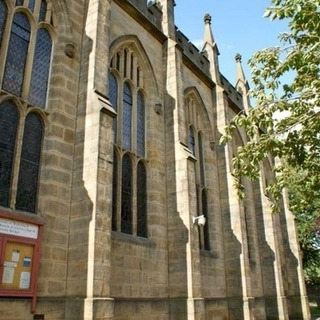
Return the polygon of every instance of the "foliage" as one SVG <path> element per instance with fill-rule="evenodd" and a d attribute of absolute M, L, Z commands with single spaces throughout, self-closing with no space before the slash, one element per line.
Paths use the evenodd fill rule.
<path fill-rule="evenodd" d="M 298 228 L 299 241 L 303 255 L 303 264 L 307 281 L 312 284 L 320 284 L 320 190 L 317 190 L 307 198 L 304 191 L 304 187 L 306 176 L 303 172 L 297 173 L 287 167 L 288 175 L 287 177 L 288 181 L 288 186 L 290 205 L 291 211 L 295 214 Z"/>
<path fill-rule="evenodd" d="M 233 161 L 235 181 L 241 181 L 240 176 L 246 176 L 253 180 L 259 177 L 259 166 L 268 155 L 281 159 L 274 167 L 275 181 L 269 188 L 275 202 L 279 198 L 284 187 L 288 186 L 287 168 L 304 173 L 303 190 L 300 191 L 302 199 L 315 198 L 315 190 L 320 190 L 320 119 L 319 115 L 320 105 L 320 0 L 271 0 L 271 6 L 265 11 L 265 16 L 273 20 L 284 20 L 288 22 L 288 32 L 283 33 L 279 36 L 281 47 L 274 47 L 257 52 L 249 61 L 252 72 L 252 78 L 253 88 L 250 93 L 257 106 L 248 111 L 238 114 L 227 128 L 221 142 L 226 143 L 232 139 L 233 131 L 237 128 L 243 128 L 247 133 L 249 140 L 244 146 L 239 147 L 237 155 Z M 286 83 L 285 78 L 290 74 L 290 83 Z M 238 189 L 241 196 L 243 196 L 239 182 Z M 274 210 L 278 208 L 275 203 Z"/>

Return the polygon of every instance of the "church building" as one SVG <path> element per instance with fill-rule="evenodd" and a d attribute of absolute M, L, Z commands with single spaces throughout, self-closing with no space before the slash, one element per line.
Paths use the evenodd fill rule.
<path fill-rule="evenodd" d="M 232 142 L 227 145 L 219 144 L 220 137 L 234 116 L 251 108 L 248 96 L 249 86 L 243 71 L 239 53 L 235 58 L 236 83 L 232 85 L 219 71 L 219 50 L 214 38 L 212 17 L 204 12 L 204 20 L 191 23 L 203 24 L 204 36 L 203 47 L 199 50 L 174 23 L 175 0 L 0 0 L 0 320 L 11 320 L 305 320 L 310 319 L 295 221 L 285 197 L 280 205 L 282 213 L 272 214 L 270 206 L 272 199 L 265 189 L 273 178 L 274 160 L 270 158 L 261 165 L 261 178 L 254 182 L 242 178 L 247 198 L 239 200 L 232 173 L 232 159 L 247 140 L 244 130 L 235 130 Z"/>

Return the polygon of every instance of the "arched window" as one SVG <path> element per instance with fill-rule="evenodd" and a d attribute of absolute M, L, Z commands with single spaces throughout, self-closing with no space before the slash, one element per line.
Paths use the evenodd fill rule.
<path fill-rule="evenodd" d="M 46 17 L 47 9 L 47 4 L 46 0 L 42 0 L 41 2 L 39 16 L 39 21 L 45 21 Z"/>
<path fill-rule="evenodd" d="M 205 173 L 204 162 L 203 153 L 203 149 L 202 136 L 200 131 L 198 134 L 198 139 L 199 155 L 200 179 L 201 185 L 205 186 Z"/>
<path fill-rule="evenodd" d="M 131 148 L 131 142 L 132 122 L 132 94 L 130 86 L 126 83 L 124 84 L 123 97 L 123 116 L 122 133 L 123 131 L 122 138 L 122 144 L 125 149 L 130 150 Z"/>
<path fill-rule="evenodd" d="M 192 127 L 189 127 L 189 131 L 188 140 L 189 148 L 193 155 L 195 155 L 195 139 L 194 132 Z"/>
<path fill-rule="evenodd" d="M 116 78 L 111 72 L 109 75 L 109 98 L 112 105 L 112 106 L 117 113 L 118 110 L 118 83 Z M 117 118 L 115 118 L 114 121 L 113 125 L 114 133 L 114 141 L 117 141 Z"/>
<path fill-rule="evenodd" d="M 36 206 L 38 186 L 39 171 L 40 165 L 41 149 L 43 134 L 43 122 L 36 113 L 29 113 L 25 121 L 25 125 L 23 137 L 23 142 L 20 160 L 20 165 L 16 203 L 16 209 L 23 210 L 30 212 L 35 212 Z"/>
<path fill-rule="evenodd" d="M 28 19 L 23 13 L 19 12 L 14 15 L 11 31 L 10 39 L 7 56 L 3 82 L 3 89 L 17 96 L 21 96 L 24 76 L 27 57 L 29 45 L 30 37 L 30 24 Z"/>
<path fill-rule="evenodd" d="M 42 28 L 38 30 L 33 63 L 31 81 L 29 95 L 29 102 L 34 105 L 45 108 L 48 85 L 49 74 L 50 70 L 50 64 L 52 48 L 52 41 L 51 37 L 49 33 L 46 29 Z"/>
<path fill-rule="evenodd" d="M 137 235 L 141 237 L 147 237 L 147 201 L 146 203 L 147 195 L 147 185 L 146 170 L 145 166 L 142 161 L 139 161 L 137 169 Z"/>
<path fill-rule="evenodd" d="M 142 156 L 142 158 L 145 154 L 145 107 L 144 98 L 143 94 L 139 91 L 138 93 L 137 100 L 137 149 L 138 155 Z"/>
<path fill-rule="evenodd" d="M 118 168 L 119 168 L 118 163 L 119 163 L 118 156 L 118 155 L 115 149 L 114 151 L 113 162 L 113 179 L 112 188 L 113 186 L 112 192 L 113 190 L 112 197 L 112 230 L 117 231 L 118 217 L 117 218 L 118 210 L 118 201 L 117 203 L 118 196 L 117 198 L 118 192 L 118 175 L 119 177 Z"/>
<path fill-rule="evenodd" d="M 29 0 L 28 6 L 31 11 L 33 12 L 34 10 L 35 4 L 35 0 Z"/>
<path fill-rule="evenodd" d="M 122 172 L 121 195 L 121 232 L 129 234 L 132 234 L 132 228 L 133 230 L 132 221 L 132 163 L 129 155 L 125 154 L 122 161 Z"/>
<path fill-rule="evenodd" d="M 6 100 L 0 104 L 0 205 L 15 210 L 21 210 L 35 213 L 38 200 L 38 191 L 42 144 L 44 132 L 44 124 L 43 120 L 46 115 L 41 109 L 45 108 L 46 104 L 51 62 L 53 43 L 51 20 L 52 11 L 47 9 L 47 0 L 30 0 L 26 1 L 20 0 L 11 1 L 13 6 L 7 6 L 4 0 L 0 0 L 0 54 L 3 59 L 3 64 L 0 64 L 0 96 L 7 96 Z M 42 20 L 41 24 L 35 23 Z"/>
<path fill-rule="evenodd" d="M 18 122 L 18 113 L 14 105 L 10 100 L 0 104 L 0 167 L 0 205 L 7 207 L 9 206 L 9 201 L 11 181 L 15 148 L 17 134 Z"/>
<path fill-rule="evenodd" d="M 205 124 L 201 116 L 203 113 L 198 99 L 196 93 L 191 93 L 185 98 L 186 128 L 188 125 L 188 148 L 197 161 L 194 161 L 194 167 L 195 177 L 194 181 L 190 181 L 190 183 L 195 183 L 196 195 L 196 201 L 197 215 L 199 216 L 204 215 L 206 219 L 206 223 L 203 227 L 199 227 L 199 245 L 202 250 L 210 250 L 210 237 L 209 218 L 208 191 L 206 183 L 206 175 L 204 145 L 205 137 L 202 130 Z"/>
<path fill-rule="evenodd" d="M 206 190 L 202 190 L 202 200 L 201 198 L 202 204 L 202 213 L 205 217 L 206 218 L 206 222 L 203 229 L 204 248 L 202 249 L 209 250 L 210 250 L 209 232 L 209 228 L 208 209 L 208 203 Z"/>
<path fill-rule="evenodd" d="M 109 98 L 112 105 L 117 114 L 114 127 L 115 142 L 114 147 L 115 148 L 113 166 L 112 230 L 129 234 L 141 237 L 147 237 L 148 233 L 147 222 L 148 199 L 147 190 L 147 170 L 145 165 L 146 149 L 146 119 L 147 115 L 146 100 L 147 95 L 144 86 L 143 73 L 139 64 L 139 59 L 131 47 L 124 46 L 114 54 L 111 60 L 108 83 L 109 87 Z M 130 80 L 126 79 L 130 76 Z"/>
<path fill-rule="evenodd" d="M 4 70 L 0 70 L 0 83 L 2 83 L 2 89 L 8 93 L 24 99 L 24 101 L 28 100 L 29 104 L 38 107 L 45 108 L 47 95 L 50 71 L 53 42 L 51 34 L 50 23 L 46 22 L 36 25 L 31 26 L 28 16 L 20 8 L 10 11 L 12 21 L 11 26 L 5 23 L 8 12 L 3 0 L 0 0 L 0 40 L 3 40 L 3 33 L 9 34 L 8 42 L 2 42 L 0 47 L 3 52 L 5 64 Z M 46 18 L 51 19 L 51 11 L 47 12 L 47 2 L 39 0 L 28 0 L 30 1 L 16 1 L 16 6 L 27 6 L 34 13 L 34 19 L 38 19 L 38 14 L 41 22 Z M 30 40 L 35 38 L 35 42 Z"/>
<path fill-rule="evenodd" d="M 7 16 L 7 7 L 3 0 L 0 0 L 0 46 L 1 48 L 1 43 L 4 29 L 5 27 Z"/>

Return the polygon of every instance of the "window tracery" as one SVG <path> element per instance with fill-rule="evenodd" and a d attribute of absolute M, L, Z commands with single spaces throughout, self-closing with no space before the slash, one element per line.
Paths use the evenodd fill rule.
<path fill-rule="evenodd" d="M 53 44 L 51 21 L 51 10 L 49 10 L 50 1 L 40 0 L 6 0 L 0 0 L 0 130 L 1 137 L 0 148 L 0 206 L 33 213 L 37 211 L 38 192 L 42 144 L 45 126 L 43 120 L 45 116 L 43 110 L 46 106 Z"/>
<path fill-rule="evenodd" d="M 195 176 L 196 186 L 197 208 L 197 216 L 204 215 L 206 219 L 204 227 L 199 228 L 199 240 L 201 249 L 210 250 L 210 236 L 208 204 L 206 180 L 205 177 L 206 175 L 204 158 L 203 139 L 203 131 L 202 133 L 203 123 L 201 122 L 200 109 L 200 105 L 192 94 L 190 94 L 186 97 L 185 102 L 186 114 L 188 126 L 188 146 L 191 153 L 197 160 L 195 163 Z"/>
<path fill-rule="evenodd" d="M 143 87 L 142 74 L 135 51 L 128 47 L 123 47 L 115 53 L 111 60 L 109 78 L 109 99 L 118 115 L 114 122 L 115 138 L 115 146 L 113 174 L 113 199 L 112 230 L 144 237 L 148 237 L 147 226 L 147 168 L 145 164 L 146 150 L 146 103 L 145 92 Z"/>

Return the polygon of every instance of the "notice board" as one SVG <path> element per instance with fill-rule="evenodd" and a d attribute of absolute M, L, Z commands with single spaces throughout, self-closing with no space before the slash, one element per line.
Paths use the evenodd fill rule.
<path fill-rule="evenodd" d="M 0 211 L 0 297 L 32 297 L 32 313 L 35 309 L 36 297 L 36 291 L 38 276 L 43 223 L 38 220 L 28 219 L 25 217 L 14 216 Z"/>

